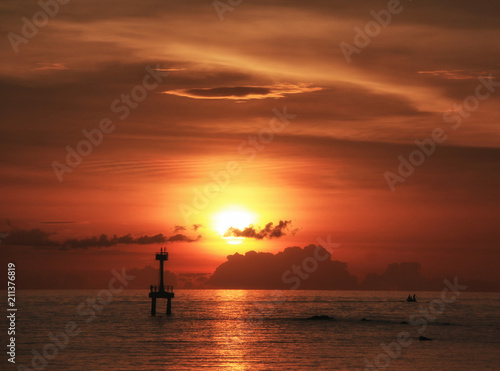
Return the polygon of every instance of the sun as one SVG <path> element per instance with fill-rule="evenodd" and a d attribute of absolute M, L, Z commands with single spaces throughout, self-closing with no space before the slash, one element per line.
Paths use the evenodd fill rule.
<path fill-rule="evenodd" d="M 220 235 L 224 240 L 230 244 L 239 244 L 244 241 L 244 237 L 224 237 L 225 232 L 231 227 L 241 229 L 247 227 L 255 222 L 254 214 L 244 209 L 240 208 L 234 208 L 222 211 L 214 215 L 214 223 L 215 229 Z"/>

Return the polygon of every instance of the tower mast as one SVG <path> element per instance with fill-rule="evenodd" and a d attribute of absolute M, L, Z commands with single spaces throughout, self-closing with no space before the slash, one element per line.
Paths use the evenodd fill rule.
<path fill-rule="evenodd" d="M 168 260 L 168 253 L 166 252 L 166 248 L 161 248 L 159 253 L 156 253 L 156 260 L 159 260 L 160 264 L 159 274 L 159 278 L 158 291 L 156 286 L 150 286 L 150 291 L 149 296 L 152 300 L 151 307 L 151 315 L 154 316 L 156 315 L 156 298 L 166 298 L 167 302 L 166 315 L 169 316 L 171 315 L 171 299 L 174 298 L 173 286 L 164 286 L 164 271 L 163 273 L 164 266 L 164 261 Z"/>

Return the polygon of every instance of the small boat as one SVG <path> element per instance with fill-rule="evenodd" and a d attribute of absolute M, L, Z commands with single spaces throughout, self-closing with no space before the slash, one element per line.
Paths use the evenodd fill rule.
<path fill-rule="evenodd" d="M 416 300 L 416 296 L 414 293 L 413 297 L 409 294 L 406 300 L 408 302 L 414 302 L 418 301 Z"/>

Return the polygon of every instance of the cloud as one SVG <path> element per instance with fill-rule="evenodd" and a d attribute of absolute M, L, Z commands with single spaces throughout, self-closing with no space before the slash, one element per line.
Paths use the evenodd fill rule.
<path fill-rule="evenodd" d="M 58 242 L 50 240 L 51 233 L 43 231 L 39 229 L 33 229 L 29 230 L 21 229 L 14 229 L 9 233 L 4 233 L 5 237 L 1 240 L 5 245 L 16 246 L 22 246 L 45 247 L 54 247 L 58 246 Z"/>
<path fill-rule="evenodd" d="M 43 224 L 75 224 L 78 222 L 72 221 L 43 221 L 39 223 Z"/>
<path fill-rule="evenodd" d="M 220 265 L 206 282 L 208 286 L 232 289 L 289 289 L 293 286 L 292 282 L 300 281 L 299 289 L 357 289 L 357 279 L 347 271 L 347 264 L 339 261 L 332 261 L 328 252 L 320 246 L 310 245 L 303 248 L 297 247 L 290 247 L 276 254 L 251 251 L 243 255 L 238 253 L 227 256 L 227 261 Z M 304 262 L 314 259 L 314 255 L 323 257 L 323 261 L 317 261 L 317 268 L 305 274 L 306 279 L 300 279 L 295 267 L 302 267 Z M 302 270 L 301 274 L 306 273 Z"/>
<path fill-rule="evenodd" d="M 362 283 L 358 284 L 358 279 L 349 272 L 347 263 L 331 259 L 331 255 L 322 246 L 310 245 L 303 248 L 297 247 L 289 247 L 282 251 L 275 254 L 251 251 L 243 255 L 237 253 L 227 256 L 227 261 L 218 266 L 214 273 L 207 280 L 200 283 L 202 287 L 232 289 L 294 289 L 306 289 L 329 290 L 381 290 L 396 291 L 403 290 L 412 293 L 422 291 L 438 291 L 442 289 L 445 276 L 429 278 L 422 275 L 420 263 L 414 262 L 390 263 L 382 274 L 368 273 Z M 488 281 L 470 280 L 464 278 L 461 282 L 479 291 L 498 291 L 500 287 L 498 283 Z M 321 261 L 316 259 L 316 264 L 310 263 L 318 257 L 330 257 Z M 402 301 L 406 299 L 406 292 L 400 296 Z M 449 280 L 453 281 L 452 275 Z"/>
<path fill-rule="evenodd" d="M 189 227 L 185 226 L 176 225 L 174 228 L 174 231 L 175 233 L 180 232 L 187 231 Z M 190 228 L 195 231 L 197 231 L 203 225 L 199 224 L 193 224 Z"/>
<path fill-rule="evenodd" d="M 32 69 L 32 71 L 38 71 L 57 70 L 69 70 L 69 69 L 65 64 L 61 63 L 38 63 L 39 66 Z"/>
<path fill-rule="evenodd" d="M 128 236 L 132 239 L 130 235 L 119 237 L 115 236 L 109 239 L 107 235 L 102 234 L 101 236 L 81 239 L 69 239 L 62 243 L 61 249 L 66 250 L 70 248 L 80 248 L 87 249 L 91 247 L 108 247 L 116 245 L 119 243 L 129 243 Z"/>
<path fill-rule="evenodd" d="M 362 288 L 369 290 L 419 290 L 427 288 L 432 289 L 430 280 L 422 276 L 420 270 L 421 268 L 420 263 L 414 262 L 406 262 L 402 263 L 393 263 L 389 265 L 382 275 L 371 273 L 367 274 L 362 284 Z"/>
<path fill-rule="evenodd" d="M 202 236 L 200 235 L 198 235 L 196 239 L 194 239 L 190 238 L 185 235 L 180 234 L 176 234 L 176 235 L 170 237 L 164 241 L 162 242 L 194 242 L 200 240 Z"/>
<path fill-rule="evenodd" d="M 119 237 L 115 235 L 112 237 L 102 234 L 99 238 L 95 237 L 82 239 L 69 239 L 62 243 L 62 249 L 77 248 L 83 248 L 85 249 L 93 247 L 108 247 L 120 244 L 138 244 L 142 245 L 151 244 L 181 242 L 194 242 L 201 239 L 201 234 L 194 239 L 182 234 L 178 234 L 168 237 L 160 233 L 155 235 L 150 236 L 146 235 L 135 238 L 130 234 Z"/>
<path fill-rule="evenodd" d="M 99 237 L 95 236 L 81 239 L 75 238 L 67 239 L 63 242 L 55 241 L 50 239 L 53 233 L 46 232 L 39 229 L 23 230 L 25 229 L 14 229 L 12 232 L 0 235 L 3 244 L 11 246 L 28 246 L 40 248 L 54 248 L 58 247 L 62 250 L 77 249 L 99 248 L 115 246 L 121 244 L 137 244 L 141 245 L 162 243 L 185 242 L 194 242 L 199 240 L 203 237 L 199 234 L 195 239 L 182 234 L 176 234 L 172 236 L 168 237 L 160 233 L 152 236 L 145 235 L 134 238 L 131 234 L 120 236 L 115 235 L 111 236 L 102 233 Z"/>
<path fill-rule="evenodd" d="M 283 98 L 287 94 L 292 94 L 307 93 L 322 90 L 320 87 L 311 87 L 311 84 L 302 83 L 300 84 L 280 84 L 273 86 L 245 86 L 227 87 L 205 88 L 196 88 L 165 91 L 162 93 L 197 99 L 219 99 L 242 100 L 262 99 L 271 98 Z"/>
<path fill-rule="evenodd" d="M 211 274 L 209 273 L 182 273 L 178 275 L 178 281 L 180 288 L 191 289 L 202 289 L 207 287 L 205 285 Z"/>
<path fill-rule="evenodd" d="M 184 71 L 187 69 L 185 68 L 157 68 L 154 70 L 162 72 L 175 72 Z"/>
<path fill-rule="evenodd" d="M 469 72 L 462 70 L 437 70 L 433 71 L 418 71 L 419 74 L 425 74 L 446 79 L 453 80 L 463 80 L 476 79 L 480 77 L 488 78 L 488 73 L 484 72 Z"/>
<path fill-rule="evenodd" d="M 252 225 L 241 230 L 237 228 L 231 227 L 224 233 L 224 237 L 242 237 L 260 239 L 268 238 L 269 239 L 282 237 L 286 235 L 286 231 L 290 230 L 291 224 L 291 220 L 285 221 L 280 220 L 278 224 L 275 227 L 272 222 L 266 224 L 265 228 L 258 230 Z M 296 230 L 290 231 L 293 235 L 296 231 Z"/>

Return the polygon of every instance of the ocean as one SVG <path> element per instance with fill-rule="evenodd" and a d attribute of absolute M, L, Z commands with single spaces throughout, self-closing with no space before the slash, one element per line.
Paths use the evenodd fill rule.
<path fill-rule="evenodd" d="M 96 301 L 98 290 L 70 291 L 18 291 L 17 296 L 15 365 L 3 360 L 0 370 L 9 370 L 174 370 L 362 370 L 366 369 L 423 370 L 500 370 L 500 293 L 463 293 L 452 302 L 450 291 L 443 302 L 440 292 L 417 292 L 417 303 L 406 302 L 407 292 L 313 291 L 218 290 L 176 290 L 170 317 L 165 316 L 166 300 L 158 300 L 157 317 L 150 316 L 150 301 L 147 290 L 125 290 L 110 297 L 101 294 Z M 433 340 L 419 341 L 420 335 Z"/>

